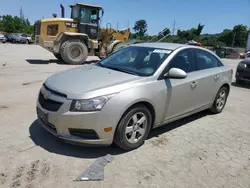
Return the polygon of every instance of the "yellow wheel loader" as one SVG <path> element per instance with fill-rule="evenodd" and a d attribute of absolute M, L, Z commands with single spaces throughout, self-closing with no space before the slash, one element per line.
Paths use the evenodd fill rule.
<path fill-rule="evenodd" d="M 100 23 L 104 12 L 103 7 L 86 4 L 80 4 L 78 3 L 70 6 L 71 10 L 71 18 L 64 18 L 64 8 L 61 4 L 61 18 L 57 18 L 56 14 L 53 14 L 53 18 L 42 19 L 36 22 L 34 27 L 35 31 L 35 43 L 39 45 L 52 52 L 56 58 L 63 61 L 68 64 L 80 64 L 84 63 L 88 56 L 97 56 L 101 58 L 105 57 L 118 50 L 126 46 L 126 43 L 130 35 L 130 30 L 128 27 L 123 33 L 114 29 L 112 29 L 109 23 L 106 28 L 100 28 Z"/>

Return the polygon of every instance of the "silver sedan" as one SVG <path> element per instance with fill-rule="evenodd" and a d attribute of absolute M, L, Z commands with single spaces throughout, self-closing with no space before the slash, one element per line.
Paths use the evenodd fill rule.
<path fill-rule="evenodd" d="M 57 137 L 67 141 L 95 145 L 109 145 L 114 143 L 125 150 L 134 150 L 142 145 L 152 129 L 201 111 L 208 109 L 212 112 L 217 114 L 221 112 L 225 106 L 229 94 L 232 77 L 232 70 L 223 64 L 218 56 L 206 49 L 199 47 L 180 44 L 164 43 L 140 43 L 124 48 L 95 64 L 85 65 L 65 71 L 57 73 L 47 79 L 40 90 L 37 102 L 37 110 L 38 118 L 44 128 Z"/>

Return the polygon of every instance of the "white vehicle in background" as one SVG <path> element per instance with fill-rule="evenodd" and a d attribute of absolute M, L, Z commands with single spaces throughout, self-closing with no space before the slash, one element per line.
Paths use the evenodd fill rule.
<path fill-rule="evenodd" d="M 26 43 L 29 44 L 33 43 L 32 37 L 30 35 L 23 33 L 18 33 L 17 35 L 21 37 L 26 39 Z"/>
<path fill-rule="evenodd" d="M 6 43 L 7 40 L 3 34 L 0 34 L 0 42 L 2 43 Z"/>

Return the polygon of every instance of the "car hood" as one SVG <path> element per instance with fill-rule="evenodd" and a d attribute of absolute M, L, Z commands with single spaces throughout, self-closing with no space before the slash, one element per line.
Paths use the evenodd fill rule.
<path fill-rule="evenodd" d="M 247 58 L 241 61 L 241 62 L 245 64 L 250 64 L 250 58 Z"/>
<path fill-rule="evenodd" d="M 113 70 L 101 67 L 94 65 L 83 65 L 83 66 L 64 71 L 55 74 L 51 76 L 45 81 L 45 85 L 49 88 L 53 90 L 67 95 L 67 98 L 72 99 L 86 99 L 94 97 L 99 96 L 116 93 L 129 88 L 137 84 L 139 80 L 144 78 L 134 75 Z"/>

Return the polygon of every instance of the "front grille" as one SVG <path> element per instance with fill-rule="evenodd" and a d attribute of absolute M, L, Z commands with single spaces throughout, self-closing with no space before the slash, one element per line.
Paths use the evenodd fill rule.
<path fill-rule="evenodd" d="M 39 102 L 42 107 L 43 108 L 49 111 L 58 111 L 61 106 L 63 103 L 59 102 L 49 99 L 45 99 L 42 93 L 40 91 L 39 96 Z"/>
<path fill-rule="evenodd" d="M 99 139 L 98 135 L 97 134 L 94 130 L 86 129 L 75 129 L 71 128 L 70 127 L 69 132 L 71 135 L 80 137 L 84 139 L 95 140 L 95 139 Z"/>
<path fill-rule="evenodd" d="M 247 68 L 250 68 L 250 64 L 247 64 Z"/>
<path fill-rule="evenodd" d="M 55 95 L 60 97 L 67 98 L 67 95 L 53 90 L 54 89 L 51 89 L 47 86 L 44 84 L 45 89 L 46 89 L 51 92 L 51 94 Z"/>

